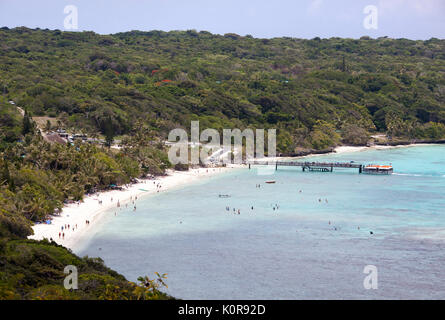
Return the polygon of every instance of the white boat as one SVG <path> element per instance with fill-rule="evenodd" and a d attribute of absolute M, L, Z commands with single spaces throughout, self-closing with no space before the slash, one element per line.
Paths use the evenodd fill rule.
<path fill-rule="evenodd" d="M 393 172 L 393 168 L 392 166 L 384 165 L 368 165 L 363 168 L 363 173 L 368 174 L 392 174 Z"/>

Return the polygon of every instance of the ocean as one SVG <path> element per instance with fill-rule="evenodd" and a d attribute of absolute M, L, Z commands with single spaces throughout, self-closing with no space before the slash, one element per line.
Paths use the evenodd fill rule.
<path fill-rule="evenodd" d="M 122 208 L 115 217 L 114 210 L 110 211 L 92 235 L 74 250 L 78 255 L 102 258 L 108 266 L 124 275 L 128 280 L 135 281 L 140 276 L 154 277 L 154 272 L 168 273 L 166 292 L 180 299 L 445 299 L 445 175 L 445 145 L 425 145 L 307 157 L 312 161 L 353 161 L 366 164 L 393 164 L 395 174 L 386 176 L 359 174 L 357 169 L 335 169 L 332 173 L 302 172 L 301 168 L 282 167 L 266 176 L 261 168 L 239 169 L 170 191 L 147 196 L 137 201 L 137 211 Z M 375 266 L 372 281 L 376 288 L 364 288 L 368 274 L 364 273 L 365 266 Z M 276 184 L 265 184 L 266 180 L 275 180 Z M 230 198 L 220 198 L 220 194 L 228 194 Z"/>

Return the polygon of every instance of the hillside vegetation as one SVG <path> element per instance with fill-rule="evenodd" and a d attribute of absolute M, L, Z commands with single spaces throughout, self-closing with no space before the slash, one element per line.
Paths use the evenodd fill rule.
<path fill-rule="evenodd" d="M 121 135 L 131 131 L 137 118 L 142 120 L 165 139 L 170 129 L 180 126 L 188 128 L 192 119 L 200 119 L 201 128 L 278 128 L 278 152 L 290 154 L 301 148 L 324 149 L 340 143 L 365 144 L 371 131 L 388 132 L 389 136 L 410 139 L 436 139 L 445 138 L 445 40 L 432 39 L 425 41 L 364 37 L 358 40 L 337 38 L 304 40 L 290 38 L 256 39 L 249 36 L 242 37 L 235 34 L 216 35 L 206 32 L 187 31 L 164 32 L 160 31 L 119 33 L 112 35 L 99 35 L 92 32 L 67 32 L 18 28 L 10 30 L 3 28 L 0 32 L 1 54 L 0 71 L 1 85 L 7 96 L 36 116 L 57 116 L 67 125 L 90 132 L 99 131 L 105 133 L 110 124 L 114 134 Z"/>

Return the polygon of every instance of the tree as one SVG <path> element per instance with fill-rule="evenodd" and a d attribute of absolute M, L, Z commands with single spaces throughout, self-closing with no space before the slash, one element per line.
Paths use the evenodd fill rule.
<path fill-rule="evenodd" d="M 25 135 L 26 135 L 33 132 L 34 127 L 33 124 L 32 119 L 29 114 L 26 110 L 24 116 L 23 121 L 22 134 Z"/>
<path fill-rule="evenodd" d="M 111 146 L 113 143 L 115 134 L 111 118 L 110 116 L 106 121 L 104 125 L 105 143 L 107 147 L 111 147 Z"/>
<path fill-rule="evenodd" d="M 51 127 L 51 122 L 48 120 L 47 120 L 45 128 L 46 133 L 47 132 L 51 131 L 52 125 Z"/>
<path fill-rule="evenodd" d="M 342 141 L 344 144 L 353 145 L 366 145 L 369 139 L 369 135 L 367 131 L 365 129 L 354 124 L 345 124 L 342 128 Z"/>
<path fill-rule="evenodd" d="M 311 133 L 311 142 L 313 147 L 318 150 L 326 149 L 326 148 L 334 146 L 338 144 L 340 140 L 340 136 L 335 130 L 334 126 L 327 122 L 322 120 L 318 120 L 313 128 L 313 130 Z"/>

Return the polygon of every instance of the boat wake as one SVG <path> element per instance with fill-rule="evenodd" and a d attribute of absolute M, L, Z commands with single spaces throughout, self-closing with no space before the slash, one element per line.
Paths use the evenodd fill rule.
<path fill-rule="evenodd" d="M 401 176 L 405 176 L 420 177 L 436 177 L 441 176 L 439 175 L 441 174 L 418 174 L 402 173 L 393 173 L 393 175 Z M 442 176 L 440 177 L 445 177 L 445 175 L 441 175 Z"/>

